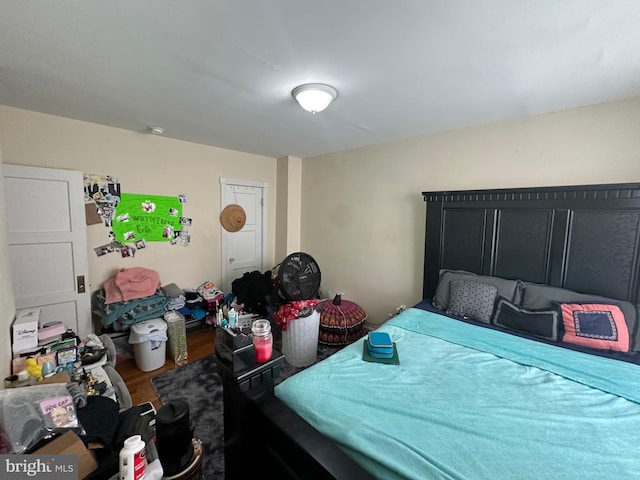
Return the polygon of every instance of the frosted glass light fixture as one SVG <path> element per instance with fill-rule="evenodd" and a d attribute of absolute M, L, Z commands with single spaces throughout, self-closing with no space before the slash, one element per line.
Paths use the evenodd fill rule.
<path fill-rule="evenodd" d="M 293 89 L 292 95 L 298 102 L 302 108 L 314 114 L 322 111 L 326 109 L 332 101 L 336 99 L 337 95 L 337 90 L 329 85 L 314 83 L 301 85 Z"/>

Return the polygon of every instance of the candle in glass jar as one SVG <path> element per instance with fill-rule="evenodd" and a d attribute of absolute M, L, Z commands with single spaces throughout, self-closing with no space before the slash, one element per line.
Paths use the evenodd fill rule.
<path fill-rule="evenodd" d="M 256 362 L 263 363 L 271 359 L 272 355 L 273 338 L 272 336 L 270 324 L 268 320 L 261 319 L 254 321 L 251 328 L 253 344 L 255 348 Z"/>

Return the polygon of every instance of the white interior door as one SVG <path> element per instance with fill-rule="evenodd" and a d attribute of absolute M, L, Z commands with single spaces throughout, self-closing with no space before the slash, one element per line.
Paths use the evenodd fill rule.
<path fill-rule="evenodd" d="M 62 321 L 82 338 L 93 332 L 91 319 L 90 296 L 85 290 L 88 283 L 88 270 L 86 228 L 82 172 L 4 164 L 2 171 L 4 176 L 6 221 L 13 289 L 16 309 L 39 307 L 41 311 L 40 317 L 43 322 L 58 320 Z"/>
<path fill-rule="evenodd" d="M 229 232 L 221 227 L 222 235 L 222 285 L 220 286 L 225 294 L 231 293 L 231 284 L 236 278 L 241 278 L 244 273 L 257 270 L 262 272 L 264 230 L 264 215 L 266 211 L 264 203 L 264 194 L 265 186 L 257 184 L 245 184 L 240 181 L 223 180 L 221 182 L 221 210 L 231 204 L 238 204 L 244 209 L 246 216 L 246 222 L 243 228 L 237 232 Z"/>

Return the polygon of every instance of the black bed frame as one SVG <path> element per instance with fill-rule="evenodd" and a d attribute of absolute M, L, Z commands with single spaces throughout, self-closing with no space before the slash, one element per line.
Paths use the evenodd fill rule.
<path fill-rule="evenodd" d="M 423 298 L 432 298 L 438 281 L 438 272 L 441 268 L 465 270 L 480 274 L 551 285 L 589 294 L 594 294 L 637 303 L 639 298 L 640 232 L 640 184 L 601 185 L 441 192 L 422 192 L 427 205 Z"/>
<path fill-rule="evenodd" d="M 433 298 L 441 269 L 453 269 L 556 286 L 584 293 L 594 294 L 638 303 L 640 291 L 640 184 L 598 185 L 458 191 L 422 192 L 427 204 L 423 298 Z M 270 472 L 278 478 L 299 479 L 342 479 L 365 480 L 373 477 L 341 450 L 273 395 L 273 378 L 264 375 L 248 388 L 239 386 L 230 370 L 223 368 L 225 413 L 225 462 L 227 479 L 246 478 L 252 473 Z"/>

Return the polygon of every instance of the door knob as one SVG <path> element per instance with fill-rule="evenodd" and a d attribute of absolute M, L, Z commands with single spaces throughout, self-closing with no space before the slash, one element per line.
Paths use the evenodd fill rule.
<path fill-rule="evenodd" d="M 231 257 L 233 258 L 229 258 L 229 262 L 230 264 L 234 263 L 235 259 L 236 258 Z"/>

